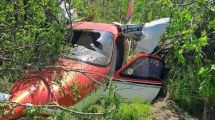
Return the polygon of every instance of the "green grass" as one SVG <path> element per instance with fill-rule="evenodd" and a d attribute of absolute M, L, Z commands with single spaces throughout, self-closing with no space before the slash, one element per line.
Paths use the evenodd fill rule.
<path fill-rule="evenodd" d="M 119 108 L 115 114 L 114 113 L 113 119 L 122 120 L 149 120 L 153 119 L 152 109 L 150 108 L 152 108 L 150 104 L 146 103 L 130 103 L 132 104 L 121 103 L 119 106 Z"/>
<path fill-rule="evenodd" d="M 170 98 L 176 102 L 181 108 L 190 114 L 195 116 L 200 117 L 199 115 L 201 115 L 203 110 L 203 103 L 202 96 L 199 92 L 199 88 L 202 81 L 203 81 L 201 77 L 198 74 L 199 70 L 199 66 L 197 65 L 191 64 L 188 66 L 184 65 L 181 67 L 173 67 L 170 71 L 167 79 L 169 80 L 167 82 L 168 90 L 170 93 Z"/>

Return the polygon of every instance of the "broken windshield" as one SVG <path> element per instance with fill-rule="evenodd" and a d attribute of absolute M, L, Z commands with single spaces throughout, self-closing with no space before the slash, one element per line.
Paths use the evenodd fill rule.
<path fill-rule="evenodd" d="M 72 59 L 88 63 L 102 66 L 106 66 L 110 62 L 112 54 L 113 46 L 113 37 L 112 33 L 104 31 L 98 30 L 75 30 L 74 33 L 73 38 L 71 42 L 72 45 L 69 54 L 65 56 L 68 57 Z"/>

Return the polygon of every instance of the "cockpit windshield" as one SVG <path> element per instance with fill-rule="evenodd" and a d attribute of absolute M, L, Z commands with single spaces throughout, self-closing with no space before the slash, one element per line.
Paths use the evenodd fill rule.
<path fill-rule="evenodd" d="M 113 46 L 113 37 L 112 33 L 104 31 L 98 30 L 74 30 L 74 33 L 73 38 L 71 42 L 71 46 L 72 44 L 69 54 L 65 56 L 68 57 L 72 59 L 88 63 L 102 66 L 106 66 L 110 62 L 112 54 Z"/>

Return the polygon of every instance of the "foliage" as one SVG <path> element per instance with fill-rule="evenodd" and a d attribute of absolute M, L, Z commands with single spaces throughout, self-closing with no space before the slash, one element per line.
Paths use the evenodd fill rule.
<path fill-rule="evenodd" d="M 110 23 L 116 21 L 123 22 L 125 13 L 126 13 L 127 8 L 124 6 L 127 6 L 129 2 L 128 0 L 123 0 L 119 1 L 113 0 L 72 0 L 72 3 L 75 8 L 77 11 L 80 17 L 81 18 L 86 21 L 104 22 Z"/>
<path fill-rule="evenodd" d="M 151 104 L 147 103 L 144 103 L 142 100 L 138 99 L 132 103 L 126 103 L 115 91 L 114 87 L 111 86 L 113 85 L 109 85 L 110 89 L 107 90 L 107 95 L 105 95 L 99 100 L 95 104 L 84 107 L 86 108 L 82 111 L 85 113 L 104 113 L 104 115 L 89 115 L 73 114 L 66 112 L 62 111 L 57 115 L 49 117 L 49 119 L 54 119 L 52 118 L 63 120 L 68 120 L 72 119 L 77 120 L 102 120 L 100 119 L 119 120 L 143 120 L 141 119 L 149 120 L 153 119 L 152 107 Z"/>
<path fill-rule="evenodd" d="M 209 102 L 204 99 L 214 95 L 212 95 L 214 87 L 213 82 L 214 75 L 210 72 L 206 72 L 202 75 L 198 74 L 201 68 L 213 64 L 208 63 L 206 59 L 213 59 L 214 49 L 213 44 L 215 37 L 214 31 L 215 27 L 215 17 L 214 2 L 211 0 L 188 0 L 184 1 L 178 0 L 136 0 L 134 10 L 133 23 L 142 23 L 150 21 L 158 18 L 165 17 L 171 17 L 171 22 L 170 26 L 167 31 L 165 38 L 160 46 L 168 46 L 165 50 L 163 54 L 161 53 L 160 55 L 165 57 L 168 66 L 170 70 L 167 78 L 168 80 L 167 85 L 172 97 L 180 106 L 189 112 L 197 115 L 201 115 L 205 104 Z M 109 22 L 109 23 L 114 21 L 123 22 L 129 0 L 125 1 L 116 1 L 96 0 L 88 1 L 82 0 L 84 1 L 74 2 L 74 6 L 78 9 L 80 15 L 83 15 L 89 21 L 105 22 Z M 199 88 L 201 92 L 199 94 Z M 114 7 L 117 5 L 119 7 Z M 77 6 L 81 6 L 80 8 Z"/>
<path fill-rule="evenodd" d="M 215 37 L 213 32 L 215 28 L 211 27 L 215 24 L 214 21 L 214 15 L 215 13 L 213 9 L 214 3 L 211 1 L 206 0 L 206 1 L 199 0 L 193 1 L 178 1 L 173 0 L 164 2 L 165 6 L 165 9 L 171 9 L 172 20 L 171 25 L 168 30 L 168 42 L 173 41 L 169 47 L 169 51 L 164 55 L 168 54 L 167 61 L 170 70 L 168 76 L 168 90 L 171 94 L 171 98 L 176 101 L 179 105 L 181 107 L 188 112 L 201 118 L 207 119 L 207 116 L 214 116 L 214 112 L 207 112 L 207 115 L 203 115 L 203 111 L 208 111 L 208 107 L 204 106 L 213 106 L 211 102 L 208 104 L 209 100 L 204 98 L 212 97 L 214 95 L 207 93 L 212 92 L 215 86 L 208 81 L 213 81 L 214 74 L 209 74 L 209 72 L 200 72 L 203 73 L 198 75 L 199 71 L 203 71 L 202 67 L 210 66 L 212 62 L 208 62 L 207 57 L 211 59 L 210 55 L 215 51 L 207 51 L 207 47 L 209 49 Z M 203 88 L 207 88 L 210 87 L 206 93 L 202 95 Z M 198 92 L 200 88 L 200 93 Z M 162 2 L 162 0 L 159 1 Z"/>
<path fill-rule="evenodd" d="M 215 14 L 214 7 L 214 2 L 211 0 L 188 0 L 184 1 L 178 0 L 136 0 L 133 19 L 133 23 L 142 23 L 150 21 L 158 18 L 165 17 L 171 17 L 171 23 L 164 40 L 160 46 L 168 46 L 164 53 L 160 55 L 165 57 L 167 63 L 170 70 L 167 78 L 168 80 L 167 85 L 172 97 L 180 106 L 189 112 L 200 116 L 204 108 L 204 104 L 208 103 L 210 101 L 205 101 L 204 97 L 208 98 L 208 92 L 213 93 L 214 86 L 210 79 L 214 77 L 213 73 L 208 76 L 208 72 L 204 73 L 205 77 L 203 79 L 202 75 L 198 74 L 201 68 L 212 64 L 207 62 L 208 61 L 204 59 L 210 58 L 212 60 L 214 52 L 210 49 L 214 49 L 211 44 L 214 42 L 215 36 L 214 31 L 215 27 L 214 14 Z M 83 1 L 78 3 L 79 5 L 74 4 L 78 10 L 80 15 L 83 15 L 88 21 L 107 22 L 109 23 L 114 21 L 123 22 L 129 0 L 125 1 L 117 1 L 95 0 L 90 1 Z M 203 88 L 207 88 L 207 94 L 201 94 L 203 93 L 198 90 Z M 78 6 L 83 6 L 80 10 Z M 115 7 L 117 3 L 117 7 Z"/>
<path fill-rule="evenodd" d="M 116 114 L 115 112 L 114 119 L 123 120 L 139 120 L 143 119 L 148 120 L 153 119 L 153 114 L 152 116 L 151 108 L 150 104 L 138 103 L 139 102 L 135 103 L 135 102 L 130 104 L 126 104 L 124 103 L 120 104 L 120 106 L 117 112 Z"/>
<path fill-rule="evenodd" d="M 214 16 L 215 12 L 213 10 L 214 3 L 211 1 L 207 1 L 198 0 L 194 1 L 187 1 L 182 3 L 175 1 L 167 1 L 165 4 L 168 9 L 173 9 L 170 11 L 174 11 L 172 14 L 173 16 L 170 28 L 168 30 L 168 37 L 171 39 L 168 41 L 175 41 L 169 47 L 168 57 L 167 58 L 167 62 L 170 68 L 169 74 L 167 79 L 169 80 L 168 85 L 169 90 L 173 99 L 184 109 L 189 112 L 201 118 L 203 115 L 203 119 L 207 119 L 207 116 L 214 116 L 214 112 L 208 112 L 204 116 L 202 111 L 208 111 L 208 110 L 212 104 L 208 99 L 203 99 L 214 96 L 208 93 L 213 91 L 215 87 L 210 81 L 213 81 L 214 74 L 209 74 L 209 72 L 202 72 L 202 74 L 198 74 L 202 67 L 211 66 L 211 62 L 208 62 L 207 57 L 211 59 L 211 55 L 215 51 L 208 51 L 207 48 L 211 48 L 211 44 L 215 37 L 213 32 L 215 28 L 211 27 L 215 24 L 214 21 Z M 206 88 L 206 86 L 211 88 L 207 90 L 207 94 L 199 93 L 199 88 L 202 92 L 202 88 Z M 208 105 L 209 107 L 204 107 Z M 210 102 L 210 104 L 207 103 Z"/>
<path fill-rule="evenodd" d="M 201 84 L 199 88 L 199 91 L 201 94 L 209 99 L 210 99 L 212 105 L 212 101 L 214 105 L 215 101 L 213 101 L 215 97 L 215 90 L 214 83 L 215 85 L 214 81 L 215 82 L 213 78 L 214 76 L 213 77 L 214 73 L 214 65 L 210 67 L 212 68 L 210 70 L 208 66 L 208 68 L 206 67 L 202 67 L 199 72 L 199 76 L 200 74 L 203 78 L 203 82 L 202 80 Z"/>
<path fill-rule="evenodd" d="M 176 68 L 170 70 L 169 75 L 167 79 L 169 79 L 168 82 L 168 89 L 171 95 L 171 98 L 179 104 L 181 108 L 185 109 L 188 112 L 197 116 L 202 114 L 203 108 L 203 104 L 202 95 L 199 94 L 198 89 L 202 81 L 202 79 L 199 75 L 198 77 L 197 75 L 199 71 L 199 66 L 191 65 L 187 66 L 185 65 L 183 66 L 179 66 Z M 179 67 L 181 68 L 179 69 L 178 69 Z M 179 74 L 176 74 L 177 73 Z"/>
<path fill-rule="evenodd" d="M 128 5 L 130 1 L 131 0 L 122 0 L 118 1 L 114 0 L 72 0 L 72 5 L 74 6 L 78 13 L 80 17 L 81 18 L 86 21 L 103 22 L 111 23 L 116 21 L 117 22 L 124 23 L 125 21 L 125 17 L 127 10 Z M 157 18 L 170 16 L 167 14 L 160 14 L 160 9 L 155 9 L 157 8 L 161 8 L 162 6 L 161 4 L 156 2 L 156 0 L 150 1 L 152 0 L 136 0 L 135 3 L 134 9 L 133 22 L 141 24 L 145 22 L 148 22 Z"/>
<path fill-rule="evenodd" d="M 113 85 L 109 84 L 110 89 L 105 89 L 108 90 L 104 92 L 108 94 L 106 94 L 94 104 L 93 105 L 85 106 L 85 108 L 81 111 L 77 113 L 72 112 L 70 112 L 75 110 L 73 107 L 62 109 L 55 108 L 53 113 L 49 109 L 47 112 L 48 105 L 39 107 L 40 106 L 31 106 L 29 103 L 29 106 L 26 106 L 26 116 L 21 118 L 22 119 L 30 119 L 34 118 L 36 120 L 46 120 L 44 119 L 51 120 L 55 119 L 60 120 L 99 120 L 103 119 L 114 120 L 142 120 L 142 119 L 149 120 L 154 119 L 152 111 L 152 107 L 150 103 L 146 103 L 144 102 L 140 99 L 136 99 L 133 103 L 129 103 L 125 102 L 123 98 L 116 93 L 116 88 L 115 88 L 111 86 Z M 44 116 L 39 116 L 44 113 L 48 114 L 49 112 L 51 116 L 47 116 L 45 119 Z M 105 113 L 103 114 L 97 115 L 96 113 Z M 5 103 L 4 106 L 5 106 L 9 105 Z M 11 104 L 12 105 L 11 107 L 15 105 Z M 53 105 L 52 108 L 53 110 Z"/>
<path fill-rule="evenodd" d="M 200 85 L 199 90 L 200 93 L 203 97 L 203 99 L 205 103 L 204 110 L 205 110 L 203 115 L 204 117 L 202 118 L 207 119 L 215 119 L 214 115 L 215 113 L 215 111 L 213 110 L 215 106 L 215 87 L 214 72 L 215 72 L 214 69 L 214 65 L 207 67 L 202 67 L 200 71 L 199 70 L 199 75 L 202 76 L 203 80 Z"/>
<path fill-rule="evenodd" d="M 0 48 L 0 81 L 10 81 L 12 82 L 18 79 L 25 71 L 27 67 L 39 68 L 40 67 L 48 64 L 57 58 L 61 52 L 65 48 L 63 42 L 65 38 L 66 28 L 65 23 L 60 20 L 57 15 L 61 12 L 60 11 L 56 1 L 42 0 L 43 1 L 27 0 L 18 0 L 14 1 L 6 0 L 1 0 L 0 3 Z"/>
<path fill-rule="evenodd" d="M 163 53 L 159 54 L 165 57 L 168 66 L 170 70 L 167 79 L 168 90 L 171 94 L 171 98 L 177 102 L 180 106 L 189 112 L 200 116 L 203 110 L 204 112 L 203 119 L 213 119 L 209 116 L 214 116 L 214 109 L 210 109 L 214 107 L 214 91 L 215 87 L 214 82 L 214 70 L 210 68 L 214 62 L 208 62 L 208 58 L 212 59 L 214 54 L 215 24 L 215 4 L 213 0 L 136 0 L 133 19 L 133 23 L 142 23 L 163 17 L 171 17 L 171 23 L 163 40 L 161 46 L 168 46 Z M 59 10 L 55 0 L 44 0 L 40 1 L 30 0 L 0 0 L 0 76 L 1 84 L 17 80 L 26 70 L 23 66 L 28 67 L 43 66 L 56 59 L 65 47 L 63 43 L 66 31 L 64 22 L 60 22 L 58 18 Z M 86 21 L 105 22 L 110 23 L 116 21 L 123 23 L 125 23 L 124 18 L 129 0 L 72 0 L 71 2 L 81 19 Z M 130 115 L 126 117 L 132 118 L 134 113 L 128 108 L 130 105 L 122 103 L 113 95 L 110 95 L 102 100 L 105 105 L 93 105 L 89 107 L 89 111 L 106 111 L 107 107 L 110 106 L 116 105 L 117 111 L 121 110 L 111 117 L 123 117 L 125 115 Z M 59 117 L 66 116 L 70 116 L 64 112 L 59 113 Z M 141 105 L 145 110 L 148 110 L 147 104 L 145 107 Z M 7 91 L 7 87 L 1 90 Z M 127 111 L 121 111 L 125 107 Z M 135 103 L 130 106 L 136 106 Z"/>

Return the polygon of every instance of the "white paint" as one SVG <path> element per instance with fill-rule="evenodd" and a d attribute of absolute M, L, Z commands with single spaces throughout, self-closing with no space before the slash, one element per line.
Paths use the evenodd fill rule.
<path fill-rule="evenodd" d="M 59 6 L 61 10 L 62 15 L 66 18 L 66 20 L 70 21 L 70 18 L 73 22 L 77 17 L 77 14 L 75 10 L 76 9 L 70 9 L 70 7 L 68 3 L 63 1 L 62 3 L 61 1 L 61 4 Z"/>
<path fill-rule="evenodd" d="M 99 87 L 99 84 L 97 88 L 96 88 L 88 95 L 83 99 L 74 105 L 73 107 L 75 110 L 82 111 L 85 107 L 89 107 L 88 106 L 93 104 L 97 101 L 104 95 L 105 91 L 105 86 L 101 86 L 101 84 Z"/>
<path fill-rule="evenodd" d="M 161 35 L 164 33 L 166 28 L 169 24 L 169 18 L 160 18 L 162 19 L 155 20 L 148 23 L 142 24 L 133 24 L 121 25 L 122 32 L 124 36 L 134 38 L 137 42 L 137 44 L 135 50 L 138 52 L 152 53 L 154 49 L 158 44 L 160 40 Z"/>
<path fill-rule="evenodd" d="M 140 83 L 140 84 L 128 82 L 114 81 L 113 82 L 113 86 L 116 86 L 117 90 L 117 92 L 121 97 L 125 98 L 125 101 L 130 102 L 131 102 L 137 99 L 137 98 L 141 98 L 144 101 L 150 102 L 155 99 L 155 98 L 158 94 L 160 90 L 161 86 L 149 85 L 144 84 Z"/>
<path fill-rule="evenodd" d="M 8 101 L 9 99 L 10 95 L 5 93 L 0 92 L 0 101 Z"/>
<path fill-rule="evenodd" d="M 169 24 L 169 18 L 163 18 L 161 19 L 155 20 L 149 23 L 146 23 L 143 28 L 142 31 L 142 35 L 139 41 L 137 41 L 136 51 L 140 52 L 151 53 L 152 53 L 154 49 L 158 44 L 160 40 L 161 35 L 164 33 L 166 28 Z"/>

